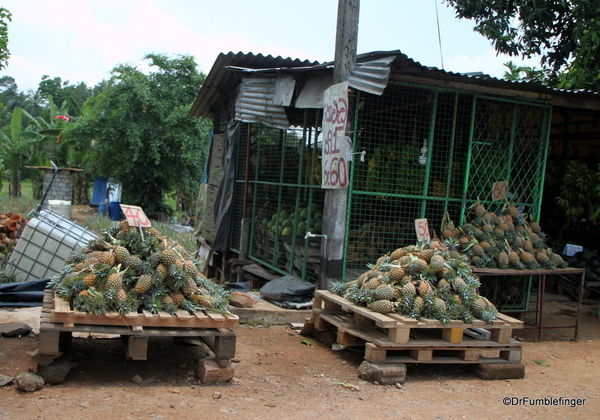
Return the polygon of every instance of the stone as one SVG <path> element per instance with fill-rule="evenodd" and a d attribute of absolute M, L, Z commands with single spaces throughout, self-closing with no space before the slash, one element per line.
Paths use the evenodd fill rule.
<path fill-rule="evenodd" d="M 40 389 L 44 386 L 44 380 L 42 377 L 32 373 L 23 373 L 18 375 L 15 379 L 16 388 L 20 390 L 28 392 L 32 392 L 36 391 Z"/>
<path fill-rule="evenodd" d="M 492 363 L 481 363 L 470 366 L 470 372 L 482 379 L 489 380 L 523 379 L 525 375 L 525 364 L 521 363 L 504 363 L 500 364 Z"/>
<path fill-rule="evenodd" d="M 5 386 L 11 383 L 14 379 L 12 376 L 0 375 L 0 387 Z"/>
<path fill-rule="evenodd" d="M 19 322 L 12 322 L 10 323 L 0 324 L 0 334 L 4 337 L 12 337 L 23 336 L 27 335 L 32 331 L 32 327 L 27 324 Z"/>
<path fill-rule="evenodd" d="M 70 354 L 66 353 L 55 359 L 52 363 L 45 365 L 38 365 L 36 373 L 38 376 L 42 377 L 46 384 L 59 384 L 63 382 L 70 371 L 72 366 L 71 363 L 71 358 Z"/>
<path fill-rule="evenodd" d="M 381 385 L 390 385 L 403 384 L 406 379 L 406 365 L 402 363 L 371 363 L 367 361 L 363 361 L 359 367 L 358 372 L 359 372 L 358 377 L 361 379 L 372 382 L 376 382 Z"/>
<path fill-rule="evenodd" d="M 254 301 L 253 297 L 246 293 L 241 292 L 233 291 L 230 296 L 229 305 L 240 308 L 252 308 L 254 305 Z"/>
<path fill-rule="evenodd" d="M 202 383 L 216 384 L 217 383 L 226 383 L 231 381 L 235 373 L 235 365 L 229 361 L 225 364 L 222 360 L 220 365 L 215 358 L 208 357 L 199 360 L 198 365 L 198 376 Z M 226 366 L 222 366 L 223 363 Z"/>

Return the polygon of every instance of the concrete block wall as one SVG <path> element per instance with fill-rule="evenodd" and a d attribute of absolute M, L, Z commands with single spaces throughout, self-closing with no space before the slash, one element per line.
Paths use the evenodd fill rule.
<path fill-rule="evenodd" d="M 66 170 L 59 170 L 56 175 L 44 203 L 47 204 L 48 200 L 55 200 L 72 201 L 72 192 L 73 188 L 72 171 Z M 44 180 L 43 192 L 45 192 L 52 179 L 53 171 L 45 171 Z"/>

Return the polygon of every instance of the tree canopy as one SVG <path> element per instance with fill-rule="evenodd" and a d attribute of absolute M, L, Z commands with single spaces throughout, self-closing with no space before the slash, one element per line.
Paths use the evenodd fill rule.
<path fill-rule="evenodd" d="M 458 17 L 473 20 L 475 24 L 474 30 L 491 40 L 497 52 L 527 58 L 538 57 L 547 80 L 550 84 L 566 88 L 583 88 L 600 90 L 600 0 L 444 0 L 455 9 Z"/>
<path fill-rule="evenodd" d="M 172 59 L 160 54 L 150 54 L 145 57 L 153 70 L 149 75 L 130 65 L 120 65 L 114 68 L 108 85 L 101 94 L 88 100 L 83 107 L 83 115 L 65 135 L 67 139 L 76 138 L 81 142 L 92 144 L 91 154 L 99 176 L 110 177 L 123 184 L 122 201 L 128 204 L 140 206 L 151 216 L 158 211 L 170 211 L 163 201 L 167 194 L 181 187 L 192 194 L 198 190 L 205 158 L 209 127 L 206 122 L 188 116 L 189 109 L 206 76 L 198 72 L 193 58 L 184 55 Z"/>
<path fill-rule="evenodd" d="M 12 15 L 7 9 L 0 7 L 0 70 L 6 67 L 7 64 L 10 57 L 10 53 L 8 47 L 8 22 L 12 21 Z"/>

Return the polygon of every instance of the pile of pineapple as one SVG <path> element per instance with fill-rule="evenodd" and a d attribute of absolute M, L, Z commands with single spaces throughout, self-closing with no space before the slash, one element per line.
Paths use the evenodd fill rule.
<path fill-rule="evenodd" d="M 445 225 L 442 232 L 442 237 L 459 245 L 460 250 L 469 258 L 470 264 L 479 268 L 522 269 L 551 269 L 567 267 L 567 264 L 560 255 L 555 253 L 545 243 L 545 235 L 536 221 L 528 220 L 527 216 L 521 213 L 516 206 L 507 203 L 499 215 L 486 209 L 482 203 L 478 202 L 472 206 L 471 220 L 458 228 L 449 220 Z"/>
<path fill-rule="evenodd" d="M 418 245 L 412 245 L 397 249 L 393 252 L 380 257 L 374 265 L 355 280 L 347 282 L 333 282 L 330 287 L 330 291 L 358 304 L 380 313 L 397 313 L 416 319 L 424 318 L 437 319 L 444 325 L 448 325 L 452 319 L 471 324 L 475 318 L 483 320 L 490 325 L 497 317 L 498 312 L 494 305 L 485 297 L 478 295 L 479 280 L 470 268 L 468 258 L 458 250 L 460 244 L 456 241 L 434 239 Z"/>
<path fill-rule="evenodd" d="M 136 312 L 141 308 L 153 313 L 164 311 L 174 315 L 179 308 L 185 310 L 191 314 L 202 309 L 210 309 L 214 311 L 225 313 L 231 293 L 205 277 L 199 270 L 200 261 L 194 259 L 186 249 L 154 228 L 143 228 L 141 234 L 138 228 L 130 227 L 125 219 L 104 231 L 100 237 L 91 241 L 82 249 L 77 249 L 72 252 L 61 271 L 50 280 L 48 288 L 53 289 L 57 297 L 72 302 L 76 310 L 101 315 L 110 310 L 114 310 L 121 314 Z"/>

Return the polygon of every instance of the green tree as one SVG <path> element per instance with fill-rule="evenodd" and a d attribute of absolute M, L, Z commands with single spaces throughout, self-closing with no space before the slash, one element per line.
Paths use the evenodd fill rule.
<path fill-rule="evenodd" d="M 584 88 L 600 90 L 600 0 L 444 0 L 455 9 L 458 17 L 472 20 L 476 23 L 474 29 L 490 40 L 499 53 L 528 58 L 539 57 L 542 69 L 551 84 L 566 88 Z"/>
<path fill-rule="evenodd" d="M 8 22 L 12 22 L 12 15 L 9 11 L 2 7 L 0 7 L 0 70 L 6 67 L 7 64 L 10 57 L 10 53 L 8 47 Z"/>
<path fill-rule="evenodd" d="M 39 133 L 33 131 L 30 125 L 23 131 L 22 116 L 27 113 L 18 107 L 14 107 L 12 115 L 10 129 L 10 133 L 0 132 L 0 158 L 9 172 L 9 197 L 13 198 L 17 198 L 21 197 L 20 171 L 22 170 L 25 160 L 30 156 L 32 148 L 39 140 Z"/>
<path fill-rule="evenodd" d="M 166 196 L 181 186 L 190 191 L 197 191 L 201 177 L 209 128 L 205 122 L 187 115 L 205 77 L 198 69 L 192 57 L 183 56 L 171 59 L 165 55 L 151 54 L 144 58 L 150 62 L 152 70 L 149 75 L 130 65 L 120 65 L 114 68 L 108 86 L 96 97 L 90 98 L 84 106 L 81 118 L 64 135 L 93 145 L 90 160 L 96 163 L 97 176 L 112 177 L 123 185 L 122 202 L 142 207 L 149 216 L 159 211 L 171 212 L 164 202 Z"/>

